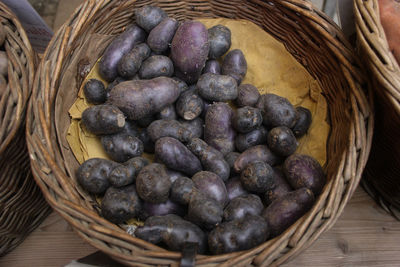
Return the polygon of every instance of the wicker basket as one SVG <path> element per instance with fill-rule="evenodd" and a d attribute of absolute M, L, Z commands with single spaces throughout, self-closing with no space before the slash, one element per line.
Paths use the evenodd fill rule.
<path fill-rule="evenodd" d="M 385 33 L 380 21 L 379 8 L 377 0 L 355 0 L 355 14 L 358 45 L 372 78 L 372 82 L 376 101 L 376 124 L 370 158 L 367 164 L 364 176 L 362 183 L 364 187 L 387 211 L 391 213 L 400 220 L 400 177 L 399 179 L 400 168 L 400 68 L 389 48 Z"/>
<path fill-rule="evenodd" d="M 350 46 L 339 29 L 326 15 L 315 9 L 311 2 L 298 0 L 244 1 L 235 0 L 203 1 L 120 1 L 99 0 L 87 1 L 78 8 L 73 15 L 56 34 L 47 49 L 36 76 L 33 92 L 33 100 L 27 123 L 27 137 L 33 172 L 36 180 L 50 204 L 67 220 L 84 240 L 123 263 L 134 266 L 172 265 L 178 266 L 182 253 L 168 251 L 162 248 L 133 237 L 117 226 L 100 217 L 98 213 L 97 205 L 93 198 L 78 186 L 74 172 L 78 165 L 65 139 L 70 120 L 68 110 L 76 98 L 82 78 L 67 81 L 71 86 L 63 92 L 58 89 L 68 67 L 81 71 L 84 62 L 92 67 L 97 58 L 77 60 L 73 58 L 74 51 L 85 43 L 90 33 L 105 34 L 118 34 L 131 20 L 135 9 L 147 4 L 153 4 L 162 7 L 172 16 L 180 20 L 202 17 L 223 17 L 247 19 L 257 24 L 284 44 L 289 52 L 299 61 L 320 84 L 329 106 L 330 136 L 327 145 L 327 163 L 325 167 L 328 177 L 328 182 L 312 210 L 300 219 L 280 236 L 250 250 L 215 256 L 197 255 L 196 264 L 200 266 L 238 266 L 280 264 L 307 247 L 335 223 L 358 184 L 369 153 L 372 137 L 373 119 L 364 77 L 360 72 L 356 58 Z"/>
<path fill-rule="evenodd" d="M 25 32 L 16 17 L 4 4 L 0 2 L 0 21 L 6 32 L 5 48 L 8 58 L 8 84 L 0 97 L 0 216 L 0 257 L 17 246 L 31 231 L 37 227 L 51 210 L 34 180 L 30 171 L 30 165 L 25 138 L 25 114 L 33 83 L 35 68 L 36 56 L 31 47 Z"/>

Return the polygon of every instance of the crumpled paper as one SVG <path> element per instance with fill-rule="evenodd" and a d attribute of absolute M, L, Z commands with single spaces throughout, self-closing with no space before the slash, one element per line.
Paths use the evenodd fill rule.
<path fill-rule="evenodd" d="M 315 79 L 306 71 L 302 65 L 294 59 L 281 43 L 253 23 L 245 20 L 221 19 L 198 19 L 209 28 L 218 24 L 226 25 L 232 32 L 232 44 L 231 49 L 242 49 L 248 64 L 248 71 L 243 83 L 250 83 L 257 87 L 261 93 L 273 93 L 287 98 L 295 106 L 301 105 L 311 110 L 313 122 L 307 134 L 299 139 L 299 146 L 296 152 L 310 155 L 317 159 L 323 166 L 326 160 L 326 144 L 330 128 L 326 121 L 327 115 L 327 104 Z M 77 99 L 70 109 L 71 123 L 68 131 L 67 140 L 77 160 L 81 163 L 92 157 L 108 158 L 103 149 L 98 137 L 86 131 L 79 121 L 82 113 L 89 105 L 84 98 L 83 89 L 80 88 Z M 87 76 L 86 80 L 93 78 L 102 80 L 98 74 L 98 65 L 97 63 Z"/>

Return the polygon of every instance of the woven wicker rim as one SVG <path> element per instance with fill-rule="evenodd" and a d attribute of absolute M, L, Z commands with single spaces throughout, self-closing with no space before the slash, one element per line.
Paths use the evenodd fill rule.
<path fill-rule="evenodd" d="M 197 255 L 196 264 L 200 266 L 247 266 L 251 264 L 264 266 L 281 264 L 307 247 L 335 223 L 358 184 L 370 150 L 373 124 L 369 94 L 364 79 L 350 45 L 333 21 L 307 1 L 297 0 L 277 1 L 262 1 L 258 0 L 244 1 L 237 0 L 229 1 L 126 1 L 94 0 L 84 2 L 56 34 L 47 49 L 36 75 L 31 105 L 28 113 L 27 138 L 34 176 L 50 205 L 66 219 L 80 236 L 92 245 L 127 265 L 138 266 L 169 265 L 177 266 L 181 257 L 180 253 L 169 251 L 131 236 L 123 230 L 100 217 L 93 206 L 94 202 L 86 193 L 81 191 L 69 174 L 60 147 L 61 140 L 56 129 L 54 106 L 58 88 L 63 72 L 69 62 L 69 56 L 77 46 L 81 45 L 83 36 L 97 28 L 96 33 L 105 34 L 118 33 L 133 14 L 124 11 L 147 4 L 157 4 L 180 20 L 195 17 L 222 17 L 248 19 L 261 26 L 276 38 L 284 43 L 289 52 L 317 78 L 322 87 L 334 89 L 334 95 L 327 95 L 328 103 L 333 106 L 331 113 L 336 110 L 346 115 L 347 120 L 334 123 L 327 151 L 335 156 L 336 162 L 328 159 L 327 169 L 329 180 L 313 209 L 299 220 L 280 236 L 250 250 L 215 256 Z M 323 75 L 325 67 L 314 64 L 321 56 L 309 54 L 304 58 L 302 48 L 304 44 L 311 49 L 324 48 L 322 56 L 326 56 L 326 68 L 339 70 L 342 78 L 341 82 L 326 80 Z M 341 99 L 346 106 L 338 106 L 336 99 Z M 293 34 L 285 34 L 281 31 L 282 27 Z M 348 135 L 343 139 L 343 131 L 348 131 Z M 268 27 L 262 26 L 264 22 Z"/>
<path fill-rule="evenodd" d="M 376 91 L 388 100 L 386 101 L 391 104 L 396 111 L 397 114 L 400 114 L 400 67 L 394 56 L 390 51 L 386 36 L 380 20 L 378 0 L 354 0 L 354 11 L 356 23 L 356 28 L 358 40 L 363 50 L 366 54 L 368 58 L 369 67 L 375 77 L 383 87 Z"/>
<path fill-rule="evenodd" d="M 6 5 L 0 2 L 0 15 L 1 21 L 7 34 L 5 45 L 10 64 L 8 66 L 9 84 L 4 96 L 1 100 L 0 106 L 2 110 L 0 114 L 2 120 L 0 123 L 0 154 L 4 151 L 16 135 L 19 128 L 24 121 L 27 104 L 31 91 L 31 86 L 33 82 L 35 70 L 35 62 L 36 58 L 26 34 L 19 21 Z"/>
<path fill-rule="evenodd" d="M 9 252 L 22 242 L 29 233 L 34 230 L 51 211 L 31 174 L 25 135 L 25 117 L 28 100 L 30 96 L 34 78 L 36 57 L 24 30 L 16 16 L 0 1 L 0 21 L 6 33 L 5 48 L 8 59 L 8 83 L 0 98 L 0 218 L 0 256 L 4 255 Z"/>

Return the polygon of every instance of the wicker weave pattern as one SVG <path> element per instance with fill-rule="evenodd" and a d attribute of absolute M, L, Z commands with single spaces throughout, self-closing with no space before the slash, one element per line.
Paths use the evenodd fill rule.
<path fill-rule="evenodd" d="M 177 266 L 180 258 L 180 253 L 172 252 L 130 236 L 117 226 L 108 222 L 98 215 L 95 201 L 77 185 L 74 173 L 77 164 L 68 148 L 63 148 L 65 130 L 59 122 L 66 116 L 68 107 L 60 112 L 57 106 L 57 96 L 62 97 L 65 102 L 69 96 L 66 92 L 59 92 L 59 83 L 67 66 L 71 63 L 73 49 L 85 43 L 89 33 L 118 34 L 132 17 L 134 9 L 147 4 L 155 4 L 163 8 L 172 16 L 181 20 L 199 17 L 216 17 L 243 18 L 254 22 L 281 41 L 292 55 L 305 66 L 321 85 L 329 105 L 329 121 L 332 128 L 328 144 L 328 163 L 326 167 L 329 180 L 313 209 L 280 236 L 253 249 L 246 251 L 215 256 L 198 255 L 196 263 L 200 266 L 238 266 L 280 264 L 292 257 L 311 244 L 322 232 L 331 227 L 338 217 L 357 186 L 369 153 L 372 136 L 373 118 L 363 76 L 358 69 L 358 63 L 349 45 L 336 25 L 307 1 L 298 0 L 262 1 L 258 0 L 242 1 L 238 0 L 198 1 L 133 1 L 92 0 L 84 2 L 56 34 L 46 52 L 36 75 L 32 98 L 27 124 L 27 137 L 33 171 L 36 181 L 44 193 L 48 201 L 74 228 L 81 237 L 94 246 L 126 264 L 136 266 L 170 265 Z"/>
<path fill-rule="evenodd" d="M 399 65 L 390 51 L 384 30 L 380 21 L 379 8 L 377 0 L 357 0 L 353 3 L 355 7 L 354 12 L 355 16 L 358 42 L 362 56 L 365 61 L 371 74 L 374 91 L 376 98 L 376 120 L 375 135 L 372 146 L 371 155 L 366 168 L 363 184 L 367 190 L 385 209 L 393 214 L 400 220 L 400 181 L 399 177 L 400 169 L 400 142 L 399 138 L 400 132 L 400 69 Z"/>
<path fill-rule="evenodd" d="M 9 60 L 8 71 L 8 84 L 6 89 L 0 97 L 0 216 L 0 256 L 5 254 L 17 246 L 32 230 L 36 228 L 49 212 L 50 208 L 45 201 L 39 188 L 35 183 L 31 173 L 25 137 L 25 115 L 28 100 L 31 94 L 31 87 L 33 83 L 36 57 L 31 47 L 25 32 L 15 16 L 4 4 L 0 2 L 0 22 L 6 31 L 5 49 Z"/>

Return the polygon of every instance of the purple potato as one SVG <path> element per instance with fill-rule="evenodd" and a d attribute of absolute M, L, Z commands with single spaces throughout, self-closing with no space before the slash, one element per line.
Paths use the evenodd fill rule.
<path fill-rule="evenodd" d="M 263 119 L 263 124 L 266 126 L 271 128 L 281 126 L 285 126 L 291 129 L 295 125 L 296 121 L 296 112 L 293 106 L 289 101 L 289 100 L 283 97 L 273 94 L 262 94 L 256 106 L 262 111 Z"/>
<path fill-rule="evenodd" d="M 277 168 L 273 168 L 274 172 L 274 186 L 266 191 L 263 195 L 263 200 L 264 202 L 267 206 L 271 204 L 275 200 L 284 196 L 293 190 L 286 180 L 284 176 L 284 174 L 281 170 Z"/>
<path fill-rule="evenodd" d="M 258 145 L 248 149 L 241 153 L 239 157 L 236 160 L 234 164 L 234 168 L 237 173 L 241 173 L 241 172 L 246 166 L 252 162 L 259 161 L 265 162 L 272 166 L 273 166 L 281 162 L 282 159 L 270 151 L 270 149 L 265 145 Z"/>
<path fill-rule="evenodd" d="M 168 50 L 169 46 L 170 45 L 172 40 L 179 25 L 179 23 L 176 19 L 167 17 L 162 20 L 156 27 L 151 30 L 147 39 L 147 43 L 152 50 L 157 53 L 162 53 Z"/>
<path fill-rule="evenodd" d="M 101 136 L 101 142 L 104 149 L 107 154 L 115 161 L 120 162 L 124 162 L 134 157 L 141 156 L 144 151 L 144 147 L 142 142 L 139 138 L 123 133 L 116 133 L 118 134 L 107 135 Z"/>
<path fill-rule="evenodd" d="M 241 219 L 222 223 L 209 233 L 208 238 L 209 249 L 212 254 L 221 254 L 250 249 L 263 243 L 269 238 L 269 227 L 266 221 L 261 216 L 251 215 Z"/>
<path fill-rule="evenodd" d="M 103 105 L 98 105 L 90 107 L 83 111 L 82 116 L 82 122 L 88 131 L 96 135 L 110 134 L 114 134 L 120 132 L 124 129 L 125 123 L 125 115 L 121 111 L 121 110 L 114 106 L 105 104 Z"/>
<path fill-rule="evenodd" d="M 232 77 L 225 75 L 221 75 L 210 73 L 206 73 L 201 75 L 197 83 L 198 92 L 200 96 L 206 100 L 220 102 L 225 102 L 236 99 L 238 95 L 237 83 Z"/>
<path fill-rule="evenodd" d="M 170 168 L 184 173 L 191 176 L 198 172 L 202 170 L 202 166 L 200 162 L 196 156 L 191 152 L 180 142 L 176 139 L 169 137 L 165 137 L 158 139 L 155 145 L 155 155 L 156 159 L 163 163 Z"/>
<path fill-rule="evenodd" d="M 122 77 L 127 79 L 131 79 L 136 75 L 139 70 L 141 66 L 143 61 L 150 56 L 150 52 L 151 52 L 150 48 L 144 43 L 143 43 L 136 45 L 131 51 L 122 57 L 118 64 L 118 74 Z"/>
<path fill-rule="evenodd" d="M 192 137 L 192 132 L 175 120 L 156 120 L 149 125 L 147 129 L 147 132 L 152 140 L 154 142 L 163 137 L 171 137 L 177 139 L 182 142 L 188 142 Z"/>
<path fill-rule="evenodd" d="M 99 73 L 106 81 L 111 82 L 118 76 L 117 69 L 118 64 L 122 57 L 130 51 L 137 44 L 144 42 L 146 37 L 146 33 L 138 26 L 133 24 L 133 25 L 128 26 L 128 28 L 111 42 L 106 49 L 99 63 Z"/>
<path fill-rule="evenodd" d="M 203 100 L 198 94 L 196 89 L 189 89 L 182 93 L 178 99 L 176 103 L 176 108 L 178 115 L 182 118 L 186 120 L 193 120 L 201 115 L 202 114 L 204 105 Z"/>
<path fill-rule="evenodd" d="M 274 186 L 274 175 L 273 170 L 271 166 L 264 162 L 257 161 L 251 163 L 247 165 L 241 173 L 240 179 L 244 188 L 250 192 L 259 193 L 263 193 Z"/>
<path fill-rule="evenodd" d="M 210 73 L 220 75 L 221 73 L 221 68 L 220 63 L 216 60 L 207 60 L 204 68 L 202 72 L 203 74 L 208 73 Z"/>
<path fill-rule="evenodd" d="M 189 84 L 195 83 L 198 79 L 205 64 L 209 51 L 208 32 L 205 26 L 201 23 L 197 21 L 187 21 L 179 26 L 172 41 L 171 48 L 171 58 L 176 69 L 176 75 Z"/>
<path fill-rule="evenodd" d="M 236 104 L 240 107 L 249 106 L 255 107 L 260 97 L 260 93 L 256 87 L 250 84 L 241 84 L 238 88 L 238 96 L 236 100 Z"/>
<path fill-rule="evenodd" d="M 178 204 L 170 200 L 165 201 L 167 202 L 154 204 L 155 203 L 144 202 L 142 211 L 141 218 L 146 219 L 149 217 L 154 216 L 162 216 L 170 214 L 175 214 L 181 216 L 185 215 L 185 208 Z"/>
<path fill-rule="evenodd" d="M 242 152 L 254 146 L 259 145 L 266 143 L 268 132 L 266 128 L 262 126 L 261 126 L 250 132 L 243 134 L 238 134 L 235 139 L 235 145 L 237 150 L 241 152 Z"/>
<path fill-rule="evenodd" d="M 243 80 L 247 72 L 247 62 L 244 55 L 242 51 L 238 49 L 234 49 L 229 52 L 224 58 L 222 65 L 222 74 L 224 75 L 228 75 L 232 77 L 236 80 L 238 85 L 240 85 L 242 80 Z"/>
<path fill-rule="evenodd" d="M 202 193 L 207 197 L 214 199 L 223 207 L 228 203 L 228 198 L 227 191 L 225 185 L 223 181 L 219 176 L 214 173 L 206 171 L 202 171 L 195 174 L 192 178 L 195 187 Z"/>
<path fill-rule="evenodd" d="M 155 56 L 151 56 L 144 61 L 143 62 L 139 70 L 139 75 L 141 79 L 152 79 L 158 77 L 164 76 L 166 77 L 170 77 L 173 75 L 174 71 L 174 67 L 172 62 L 167 56 L 159 55 L 153 55 Z"/>
<path fill-rule="evenodd" d="M 176 114 L 175 106 L 173 104 L 166 107 L 157 114 L 156 118 L 159 120 L 165 119 L 170 120 L 174 120 L 178 119 L 177 112 Z"/>
<path fill-rule="evenodd" d="M 249 195 L 241 196 L 237 197 L 231 200 L 224 210 L 224 221 L 230 221 L 245 218 L 250 215 L 260 215 L 264 208 L 263 204 L 259 196 L 252 194 L 247 194 Z"/>
<path fill-rule="evenodd" d="M 268 206 L 262 213 L 263 218 L 267 221 L 271 231 L 271 237 L 277 236 L 284 232 L 288 228 L 308 211 L 310 210 L 314 202 L 314 197 L 313 192 L 306 188 L 301 188 L 297 190 L 289 193 L 281 198 L 277 199 Z"/>
<path fill-rule="evenodd" d="M 135 231 L 135 236 L 146 241 L 156 244 L 162 242 L 171 250 L 181 252 L 184 248 L 185 244 L 189 242 L 198 244 L 198 253 L 204 253 L 207 245 L 206 236 L 200 228 L 194 224 L 185 220 L 173 214 L 162 216 L 156 216 L 150 217 L 145 221 L 143 226 L 139 226 Z"/>
<path fill-rule="evenodd" d="M 225 26 L 219 24 L 208 29 L 209 42 L 210 44 L 209 58 L 214 59 L 216 59 L 222 56 L 228 51 L 231 46 L 231 33 L 230 29 Z"/>
<path fill-rule="evenodd" d="M 188 209 L 188 220 L 194 223 L 203 228 L 208 229 L 212 229 L 222 221 L 223 213 L 223 207 L 219 203 L 219 202 L 212 198 L 210 198 L 199 192 L 193 194 L 189 202 Z"/>
<path fill-rule="evenodd" d="M 243 188 L 243 186 L 240 180 L 240 177 L 232 177 L 234 178 L 230 178 L 225 184 L 227 190 L 228 196 L 229 201 L 230 201 L 235 198 L 240 196 L 244 196 L 250 193 Z"/>
<path fill-rule="evenodd" d="M 326 182 L 326 177 L 322 168 L 318 161 L 310 156 L 301 154 L 293 154 L 286 159 L 283 166 L 283 170 L 285 174 L 286 178 L 289 183 L 294 189 L 298 189 L 304 187 L 309 189 L 316 195 L 320 194 Z"/>
<path fill-rule="evenodd" d="M 158 113 L 167 106 L 173 104 L 181 93 L 177 82 L 170 78 L 166 77 L 158 77 L 151 80 L 135 80 L 123 82 L 115 86 L 111 91 L 108 101 L 121 109 L 129 118 L 129 119 L 136 120 Z"/>
<path fill-rule="evenodd" d="M 234 151 L 235 147 L 234 142 L 235 136 L 235 132 L 232 127 L 231 120 L 234 113 L 227 103 L 213 103 L 209 108 L 206 114 L 204 134 L 204 138 L 205 142 L 219 151 L 224 155 L 230 152 Z"/>
<path fill-rule="evenodd" d="M 97 104 L 101 104 L 107 101 L 107 92 L 104 85 L 100 80 L 95 79 L 91 79 L 85 83 L 84 88 L 84 94 L 86 99 L 88 103 Z"/>
<path fill-rule="evenodd" d="M 95 194 L 101 194 L 105 192 L 110 186 L 109 182 L 108 177 L 114 168 L 118 166 L 118 164 L 112 161 L 106 159 L 98 158 L 92 158 L 87 160 L 81 164 L 76 173 L 77 181 L 84 189 L 90 193 Z"/>
<path fill-rule="evenodd" d="M 171 182 L 164 165 L 156 163 L 152 163 L 142 168 L 137 177 L 136 178 L 136 188 L 140 198 L 148 202 L 153 203 L 163 203 L 167 201 L 169 196 L 170 186 L 171 188 Z"/>
<path fill-rule="evenodd" d="M 136 23 L 147 32 L 149 32 L 163 21 L 163 19 L 167 17 L 167 14 L 161 8 L 154 6 L 149 6 L 147 5 L 142 7 L 135 10 L 135 13 Z"/>
<path fill-rule="evenodd" d="M 173 183 L 171 187 L 170 196 L 172 200 L 180 204 L 184 205 L 188 205 L 193 193 L 194 193 L 196 189 L 194 184 L 192 180 L 186 177 L 178 177 Z"/>
<path fill-rule="evenodd" d="M 179 122 L 190 131 L 192 132 L 192 137 L 195 138 L 201 138 L 203 137 L 204 125 L 204 120 L 199 117 L 198 117 L 195 119 L 190 121 L 182 120 L 184 119 L 179 119 Z"/>
<path fill-rule="evenodd" d="M 267 137 L 267 142 L 269 147 L 276 155 L 284 157 L 290 156 L 292 154 L 296 151 L 298 144 L 297 140 L 292 131 L 288 127 L 284 126 L 279 126 L 281 127 L 276 127 L 270 130 Z"/>
<path fill-rule="evenodd" d="M 240 133 L 247 133 L 259 127 L 262 123 L 263 119 L 260 110 L 256 108 L 246 106 L 241 108 L 237 109 L 232 118 L 232 124 L 235 130 L 239 132 Z"/>
<path fill-rule="evenodd" d="M 101 213 L 104 218 L 114 223 L 119 224 L 123 223 L 130 219 L 137 217 L 140 213 L 142 208 L 142 203 L 138 196 L 134 185 L 130 185 L 123 187 L 119 188 L 115 188 L 111 187 L 107 190 L 102 200 L 101 205 Z"/>
<path fill-rule="evenodd" d="M 230 173 L 230 169 L 229 165 L 225 160 L 223 156 L 219 151 L 212 147 L 202 140 L 198 138 L 194 138 L 186 145 L 192 153 L 197 156 L 203 166 L 204 170 L 212 172 L 216 174 L 224 181 L 228 180 Z"/>
<path fill-rule="evenodd" d="M 296 122 L 292 130 L 294 134 L 297 138 L 301 137 L 306 134 L 312 122 L 312 115 L 309 109 L 300 106 L 296 108 Z"/>

